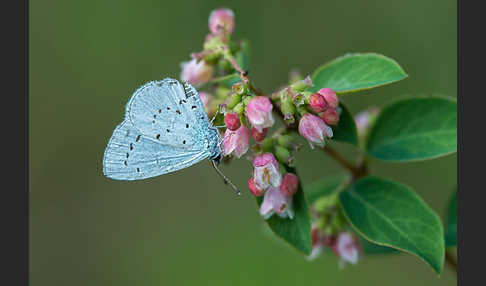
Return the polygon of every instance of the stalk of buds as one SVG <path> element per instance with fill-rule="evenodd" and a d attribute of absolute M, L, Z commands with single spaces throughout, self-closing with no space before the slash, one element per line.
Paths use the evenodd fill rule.
<path fill-rule="evenodd" d="M 331 89 L 323 88 L 314 93 L 308 90 L 314 86 L 309 76 L 304 77 L 295 72 L 292 73 L 289 83 L 278 91 L 269 96 L 257 90 L 237 59 L 242 53 L 243 46 L 231 39 L 235 27 L 234 14 L 229 8 L 215 9 L 210 15 L 208 20 L 209 32 L 204 40 L 203 51 L 192 53 L 190 61 L 182 63 L 181 80 L 186 81 L 198 87 L 211 87 L 210 92 L 199 91 L 201 99 L 207 113 L 212 114 L 219 109 L 221 114 L 214 119 L 215 125 L 224 124 L 225 128 L 222 145 L 224 155 L 240 158 L 250 150 L 254 153 L 247 156 L 253 159 L 253 175 L 248 181 L 248 189 L 254 196 L 263 197 L 259 212 L 266 220 L 274 214 L 280 217 L 293 219 L 293 197 L 298 190 L 299 178 L 294 174 L 285 171 L 295 166 L 295 152 L 301 147 L 297 142 L 298 133 L 304 137 L 313 149 L 315 146 L 324 147 L 326 141 L 333 136 L 332 127 L 339 123 L 339 101 L 336 94 Z M 284 128 L 271 133 L 275 122 L 274 114 L 280 114 L 285 124 Z M 241 79 L 231 84 L 219 79 L 232 74 L 238 74 Z M 252 139 L 256 143 L 250 148 Z"/>

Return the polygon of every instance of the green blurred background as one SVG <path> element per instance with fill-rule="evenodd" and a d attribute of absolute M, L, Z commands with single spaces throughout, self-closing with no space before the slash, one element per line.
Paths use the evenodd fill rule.
<path fill-rule="evenodd" d="M 209 11 L 220 6 L 232 7 L 236 14 L 235 38 L 248 38 L 252 44 L 250 72 L 258 87 L 271 91 L 286 82 L 290 68 L 298 68 L 304 73 L 310 73 L 319 65 L 348 52 L 378 52 L 397 60 L 410 76 L 406 81 L 341 98 L 354 113 L 369 105 L 382 105 L 398 96 L 409 94 L 440 94 L 456 97 L 456 50 L 457 33 L 456 0 L 418 1 L 369 0 L 365 1 L 185 1 L 31 0 L 30 6 L 30 285 L 356 285 L 454 285 L 457 279 L 446 265 L 440 278 L 419 259 L 410 255 L 368 256 L 357 265 L 339 270 L 337 260 L 331 256 L 309 262 L 300 254 L 269 234 L 257 211 L 255 200 L 245 189 L 251 169 L 250 163 L 243 159 L 222 167 L 225 173 L 244 189 L 243 196 L 237 197 L 223 184 L 207 161 L 179 172 L 138 182 L 111 181 L 102 175 L 102 159 L 104 148 L 115 126 L 122 121 L 126 102 L 135 89 L 146 81 L 179 76 L 180 62 L 188 60 L 191 52 L 200 51 L 207 29 Z M 456 154 L 432 161 L 398 164 L 373 161 L 371 168 L 376 175 L 389 176 L 411 186 L 443 217 L 445 206 L 456 182 Z M 312 152 L 306 147 L 296 156 L 304 183 L 339 172 L 340 167 L 321 152 Z M 350 158 L 356 154 L 350 146 L 332 143 Z"/>

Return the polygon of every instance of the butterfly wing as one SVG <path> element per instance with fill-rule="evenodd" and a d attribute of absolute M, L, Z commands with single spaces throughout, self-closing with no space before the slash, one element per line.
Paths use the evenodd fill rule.
<path fill-rule="evenodd" d="M 136 180 L 148 178 L 176 171 L 192 165 L 208 157 L 209 153 L 205 150 L 187 150 L 179 148 L 175 146 L 164 144 L 153 138 L 142 134 L 132 125 L 130 121 L 125 120 L 116 128 L 106 147 L 103 162 L 103 171 L 106 176 L 113 179 L 122 180 Z"/>
<path fill-rule="evenodd" d="M 164 80 L 150 82 L 142 86 L 136 91 L 127 105 L 126 110 L 126 119 L 130 121 L 133 125 L 145 135 L 159 140 L 161 143 L 185 149 L 196 150 L 200 150 L 207 142 L 207 136 L 209 132 L 209 124 L 208 119 L 199 96 L 196 90 L 188 84 L 184 85 L 173 79 L 164 79 Z"/>
<path fill-rule="evenodd" d="M 207 137 L 210 132 L 210 125 L 198 93 L 192 86 L 180 84 L 177 80 L 169 79 L 150 82 L 137 89 L 127 104 L 125 119 L 115 130 L 106 148 L 103 163 L 104 174 L 108 177 L 121 180 L 134 180 L 152 177 L 183 169 L 196 163 L 208 157 L 210 153 L 211 139 Z"/>

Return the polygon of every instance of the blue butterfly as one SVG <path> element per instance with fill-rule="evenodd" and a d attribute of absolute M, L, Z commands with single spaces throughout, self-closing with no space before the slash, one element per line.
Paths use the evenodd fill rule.
<path fill-rule="evenodd" d="M 217 167 L 223 156 L 221 145 L 222 141 L 218 130 L 209 121 L 198 93 L 194 87 L 187 83 L 181 83 L 174 79 L 166 78 L 164 80 L 148 82 L 136 90 L 126 105 L 125 118 L 123 122 L 116 127 L 106 147 L 103 162 L 103 172 L 105 176 L 117 180 L 139 180 L 170 173 L 188 167 L 208 158 L 219 175 L 239 194 L 237 189 L 221 172 Z"/>

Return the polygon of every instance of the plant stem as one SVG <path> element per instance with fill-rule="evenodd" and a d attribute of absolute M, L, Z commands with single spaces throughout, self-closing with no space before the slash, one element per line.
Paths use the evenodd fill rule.
<path fill-rule="evenodd" d="M 339 163 L 346 169 L 347 169 L 352 173 L 354 174 L 355 170 L 355 166 L 353 165 L 349 162 L 340 154 L 336 151 L 327 145 L 322 149 L 335 160 Z"/>
<path fill-rule="evenodd" d="M 238 72 L 241 79 L 248 87 L 254 93 L 259 96 L 266 96 L 263 92 L 254 87 L 249 77 L 248 76 L 248 71 L 241 68 L 234 57 L 230 54 L 230 50 L 228 46 L 225 45 L 221 48 L 223 48 L 224 52 L 223 54 L 225 59 L 231 64 L 234 69 Z"/>
<path fill-rule="evenodd" d="M 446 250 L 445 257 L 445 261 L 448 266 L 453 270 L 454 274 L 457 275 L 457 264 L 456 260 L 450 252 Z"/>

